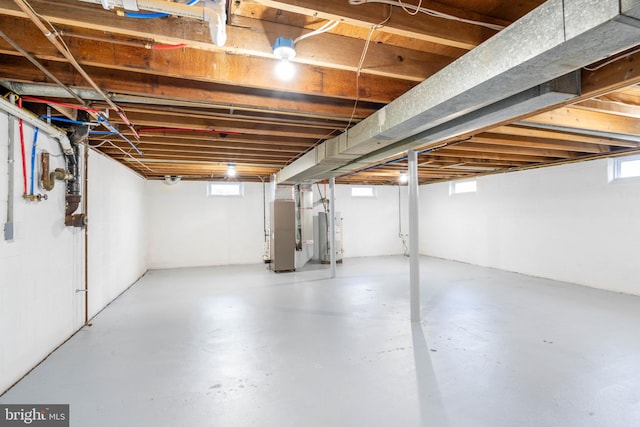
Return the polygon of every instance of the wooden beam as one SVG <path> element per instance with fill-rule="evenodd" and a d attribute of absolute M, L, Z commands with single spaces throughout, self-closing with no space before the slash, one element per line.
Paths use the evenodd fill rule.
<path fill-rule="evenodd" d="M 603 99 L 596 98 L 587 100 L 572 104 L 572 108 L 582 109 L 586 110 L 606 113 L 638 119 L 640 119 L 640 106 L 634 105 L 629 105 L 618 102 L 614 102 Z"/>
<path fill-rule="evenodd" d="M 128 72 L 148 74 L 244 87 L 350 99 L 360 98 L 364 100 L 376 102 L 389 102 L 413 87 L 418 82 L 389 78 L 376 75 L 361 75 L 357 82 L 355 72 L 336 69 L 323 68 L 296 63 L 296 76 L 292 81 L 284 82 L 277 77 L 274 70 L 278 60 L 274 58 L 258 58 L 185 48 L 165 51 L 150 50 L 142 48 L 74 38 L 66 43 L 73 55 L 81 65 Z M 10 36 L 24 49 L 33 54 L 36 58 L 54 61 L 65 61 L 54 46 L 42 41 L 42 35 L 38 33 L 30 23 L 22 20 L 11 19 L 13 28 Z M 0 28 L 9 25 L 8 18 L 0 16 Z M 6 54 L 15 53 L 12 49 L 3 48 L 0 52 Z"/>
<path fill-rule="evenodd" d="M 166 115 L 149 114 L 137 112 L 129 112 L 127 109 L 129 120 L 137 126 L 142 127 L 167 127 L 197 129 L 212 129 L 219 132 L 223 132 L 253 135 L 265 135 L 295 138 L 295 137 L 313 139 L 325 138 L 329 132 L 328 129 L 285 126 L 256 123 L 238 123 L 232 118 L 225 119 L 221 118 L 215 119 L 210 119 L 194 117 L 185 117 Z M 110 121 L 115 124 L 120 122 L 118 118 L 114 118 Z"/>
<path fill-rule="evenodd" d="M 546 149 L 522 146 L 504 145 L 485 143 L 480 143 L 473 141 L 455 145 L 452 149 L 459 151 L 470 151 L 478 154 L 479 158 L 485 153 L 510 154 L 526 156 L 540 156 L 547 157 L 551 159 L 560 158 L 573 158 L 577 156 L 577 154 L 566 150 Z"/>
<path fill-rule="evenodd" d="M 385 22 L 390 13 L 390 7 L 382 4 L 366 4 L 359 6 L 354 6 L 343 0 L 325 0 L 321 2 L 309 0 L 253 0 L 252 2 L 273 8 L 329 20 L 335 20 L 348 23 L 352 25 L 369 28 L 373 25 L 384 24 L 379 30 L 388 33 L 470 50 L 496 33 L 496 31 L 481 26 L 469 24 L 457 21 L 450 21 L 424 14 L 412 16 L 399 10 L 391 14 L 391 18 Z M 464 11 L 448 8 L 449 13 L 455 15 L 463 15 Z M 476 15 L 478 19 L 488 23 L 496 20 L 488 17 L 480 17 Z M 432 3 L 428 3 L 430 7 L 439 7 Z"/>
<path fill-rule="evenodd" d="M 250 91 L 228 86 L 138 73 L 87 67 L 87 71 L 102 89 L 113 94 L 132 95 L 148 100 L 156 99 L 158 104 L 167 101 L 191 102 L 211 105 L 229 109 L 235 107 L 260 108 L 274 113 L 283 112 L 287 114 L 295 113 L 306 114 L 313 112 L 315 116 L 338 117 L 349 117 L 353 109 L 353 102 L 348 100 L 338 100 L 305 95 L 297 95 L 273 91 Z M 0 55 L 0 78 L 7 80 L 21 82 L 39 82 L 52 84 L 42 74 L 26 60 L 19 57 Z M 90 89 L 85 81 L 68 64 L 45 62 L 46 67 L 68 86 L 81 89 Z"/>
<path fill-rule="evenodd" d="M 523 147 L 544 150 L 557 150 L 584 153 L 606 153 L 610 151 L 609 146 L 593 144 L 588 144 L 581 142 L 563 141 L 559 139 L 547 139 L 517 136 L 508 136 L 495 133 L 484 133 L 474 136 L 470 141 L 473 142 L 514 147 Z"/>
<path fill-rule="evenodd" d="M 163 20 L 139 20 L 120 17 L 95 5 L 70 4 L 64 1 L 57 4 L 41 1 L 31 1 L 32 7 L 54 24 L 77 28 L 70 31 L 63 30 L 61 34 L 98 35 L 102 38 L 111 38 L 116 41 L 124 36 L 138 40 L 149 45 L 157 44 L 174 45 L 185 44 L 194 49 L 235 55 L 268 58 L 274 58 L 272 47 L 278 35 L 294 39 L 306 31 L 294 26 L 238 16 L 231 16 L 227 31 L 227 42 L 224 47 L 210 43 L 207 23 L 189 19 L 167 18 Z M 406 48 L 376 44 L 370 46 L 365 65 L 361 72 L 396 78 L 420 81 L 447 65 L 453 58 Z M 355 71 L 364 44 L 361 40 L 334 34 L 323 34 L 308 39 L 296 46 L 297 53 L 295 62 L 309 65 Z M 24 17 L 23 13 L 9 0 L 0 0 L 0 12 L 12 17 Z M 64 38 L 68 42 L 73 38 L 68 36 Z"/>
<path fill-rule="evenodd" d="M 528 127 L 513 125 L 501 126 L 491 129 L 491 134 L 497 134 L 508 135 L 514 137 L 527 137 L 570 142 L 610 146 L 634 148 L 640 145 L 633 142 L 611 138 L 596 137 L 574 133 L 553 131 Z"/>
<path fill-rule="evenodd" d="M 575 129 L 577 133 L 581 130 L 589 130 L 622 134 L 638 134 L 638 120 L 636 119 L 600 112 L 583 110 L 575 108 L 564 107 L 555 110 L 527 118 L 525 122 L 530 123 L 545 124 Z"/>

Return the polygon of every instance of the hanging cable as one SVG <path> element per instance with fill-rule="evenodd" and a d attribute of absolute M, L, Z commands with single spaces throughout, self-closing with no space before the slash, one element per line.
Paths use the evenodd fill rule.
<path fill-rule="evenodd" d="M 315 30 L 300 36 L 298 38 L 294 39 L 294 44 L 295 44 L 305 39 L 331 30 L 338 26 L 340 22 L 339 21 L 335 21 L 329 20 L 331 21 L 327 21 L 324 25 L 319 28 Z"/>
<path fill-rule="evenodd" d="M 349 5 L 360 5 L 370 3 L 377 3 L 386 4 L 392 6 L 400 7 L 408 13 L 414 15 L 420 12 L 434 17 L 457 21 L 473 25 L 480 26 L 494 30 L 499 31 L 507 27 L 500 25 L 474 20 L 459 17 L 434 10 L 421 7 L 422 0 L 420 2 L 418 6 L 405 4 L 400 0 L 399 1 L 393 0 L 349 0 Z M 413 9 L 416 13 L 408 12 Z"/>
<path fill-rule="evenodd" d="M 606 66 L 619 60 L 625 59 L 626 58 L 639 52 L 640 52 L 640 48 L 637 48 L 623 55 L 615 57 L 597 66 L 593 67 L 589 67 L 587 66 L 583 67 L 584 70 L 591 71 L 596 71 Z"/>
<path fill-rule="evenodd" d="M 125 11 L 124 14 L 125 17 L 141 19 L 148 19 L 161 18 L 171 16 L 167 13 L 153 13 L 135 12 Z M 185 4 L 191 6 L 197 4 L 200 0 L 191 0 Z"/>
<path fill-rule="evenodd" d="M 384 20 L 378 24 L 371 26 L 365 45 L 362 52 L 356 72 L 356 96 L 354 104 L 350 118 L 348 123 L 344 130 L 348 130 L 352 123 L 356 113 L 359 100 L 359 80 L 362 68 L 367 54 L 371 39 L 375 30 L 381 27 L 389 21 L 392 15 L 393 8 L 390 8 L 388 17 Z"/>
<path fill-rule="evenodd" d="M 403 0 L 398 0 L 398 2 L 401 8 L 407 13 L 412 16 L 414 16 L 421 12 L 420 11 L 420 10 L 423 0 L 420 0 L 418 5 L 414 7 L 415 11 L 411 12 L 408 7 L 406 7 L 402 1 Z"/>

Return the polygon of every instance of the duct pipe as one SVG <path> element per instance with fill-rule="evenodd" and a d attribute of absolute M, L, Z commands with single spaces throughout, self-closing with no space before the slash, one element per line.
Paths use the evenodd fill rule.
<path fill-rule="evenodd" d="M 419 228 L 418 205 L 418 181 L 417 152 L 412 150 L 408 152 L 409 197 L 409 241 L 410 263 L 410 313 L 412 322 L 420 322 L 421 318 L 420 307 L 420 277 L 419 254 Z"/>
<path fill-rule="evenodd" d="M 218 46 L 223 46 L 226 42 L 226 0 L 205 0 L 205 6 L 191 6 L 187 4 L 167 1 L 163 0 L 136 0 L 138 10 L 140 10 L 196 19 L 208 22 L 209 24 L 212 42 Z M 110 9 L 116 7 L 127 9 L 129 1 L 121 0 L 79 0 L 86 3 L 100 4 L 104 6 L 105 2 Z"/>
<path fill-rule="evenodd" d="M 640 38 L 640 0 L 548 0 L 531 12 L 339 136 L 326 141 L 278 172 L 279 183 L 294 183 L 306 180 L 320 180 L 332 175 L 347 173 L 371 165 L 378 158 L 424 147 L 423 132 L 448 124 L 465 115 L 483 128 L 497 123 L 468 116 L 471 112 L 491 106 L 506 106 L 499 102 L 512 96 L 555 79 L 614 54 L 637 45 Z M 546 97 L 548 103 L 524 102 L 516 115 L 503 114 L 500 119 L 506 121 L 563 102 Z M 447 133 L 441 133 L 433 143 L 438 143 L 447 138 L 449 132 L 459 132 L 465 123 L 459 121 L 456 126 L 449 126 Z M 493 110 L 495 119 L 502 114 L 497 110 Z M 381 151 L 390 146 L 387 153 Z M 478 129 L 468 128 L 471 133 Z"/>
<path fill-rule="evenodd" d="M 335 196 L 335 177 L 330 177 L 330 206 L 329 213 L 330 235 L 330 262 L 331 278 L 336 278 L 336 219 Z"/>

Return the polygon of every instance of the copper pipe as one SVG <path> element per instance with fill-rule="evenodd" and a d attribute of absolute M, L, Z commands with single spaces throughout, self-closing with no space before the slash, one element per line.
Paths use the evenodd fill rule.
<path fill-rule="evenodd" d="M 83 190 L 84 194 L 83 205 L 83 211 L 85 216 L 84 237 L 84 260 L 85 266 L 84 270 L 85 286 L 84 290 L 85 306 L 85 321 L 84 319 L 85 326 L 92 326 L 89 322 L 89 297 L 88 293 L 89 287 L 89 253 L 88 244 L 89 240 L 88 231 L 88 223 L 86 220 L 88 213 L 88 165 L 89 149 L 88 144 L 84 144 L 84 186 Z"/>
<path fill-rule="evenodd" d="M 152 49 L 154 42 L 146 41 L 124 40 L 113 37 L 106 37 L 89 35 L 81 34 L 66 30 L 62 31 L 63 30 L 59 31 L 60 36 L 64 36 L 94 41 L 111 43 L 134 47 L 149 49 Z"/>

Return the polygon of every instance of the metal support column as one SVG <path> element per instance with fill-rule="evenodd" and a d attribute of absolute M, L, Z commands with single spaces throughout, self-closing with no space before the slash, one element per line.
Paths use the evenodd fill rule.
<path fill-rule="evenodd" d="M 412 150 L 408 152 L 408 172 L 409 180 L 408 184 L 409 214 L 409 238 L 410 268 L 410 309 L 412 322 L 419 322 L 421 319 L 420 306 L 420 283 L 419 250 L 419 226 L 418 203 L 418 183 L 417 152 Z"/>
<path fill-rule="evenodd" d="M 335 177 L 330 177 L 330 205 L 329 214 L 330 236 L 329 249 L 330 247 L 330 262 L 331 278 L 336 278 L 336 219 L 335 196 Z"/>

